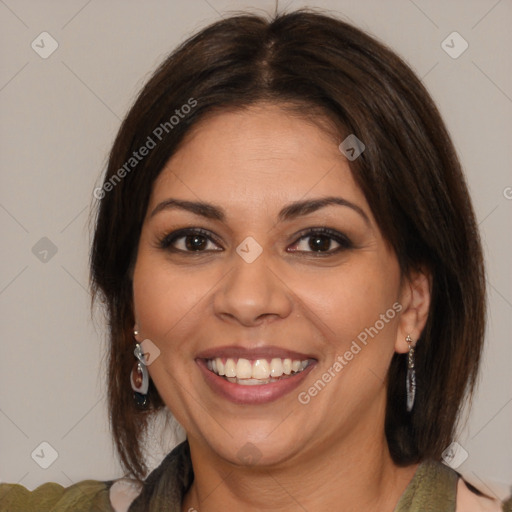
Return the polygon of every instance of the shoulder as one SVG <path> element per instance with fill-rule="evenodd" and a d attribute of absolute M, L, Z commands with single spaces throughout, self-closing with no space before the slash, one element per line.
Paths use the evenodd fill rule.
<path fill-rule="evenodd" d="M 486 495 L 464 480 L 462 476 L 451 468 L 439 461 L 427 460 L 419 465 L 413 478 L 398 502 L 395 512 L 422 512 L 426 511 L 447 512 L 512 512 L 512 499 L 503 503 Z"/>
<path fill-rule="evenodd" d="M 112 482 L 105 482 L 94 480 L 84 480 L 67 487 L 52 482 L 43 484 L 31 491 L 19 484 L 0 484 L 0 512 L 41 512 L 46 510 L 54 512 L 85 512 L 95 509 L 110 512 L 114 511 L 110 504 L 109 491 Z"/>
<path fill-rule="evenodd" d="M 109 495 L 110 502 L 115 512 L 127 512 L 130 506 L 135 499 L 141 493 L 143 485 L 136 480 L 127 478 L 123 478 L 114 482 L 110 488 Z"/>
<path fill-rule="evenodd" d="M 455 512 L 507 512 L 511 510 L 511 502 L 509 501 L 501 503 L 497 500 L 487 496 L 480 492 L 471 485 L 467 483 L 460 477 L 457 484 L 456 507 Z"/>

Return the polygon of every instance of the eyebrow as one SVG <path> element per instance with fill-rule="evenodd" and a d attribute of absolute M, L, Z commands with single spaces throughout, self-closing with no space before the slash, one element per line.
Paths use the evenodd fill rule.
<path fill-rule="evenodd" d="M 293 202 L 281 209 L 278 215 L 278 219 L 280 222 L 292 220 L 300 216 L 307 215 L 327 206 L 333 205 L 344 206 L 350 208 L 360 215 L 368 225 L 370 221 L 367 215 L 361 207 L 341 197 L 330 196 L 321 198 Z M 226 216 L 223 209 L 210 203 L 199 201 L 190 201 L 170 198 L 163 201 L 156 206 L 150 214 L 150 219 L 163 210 L 182 209 L 206 218 L 221 221 L 225 221 Z"/>

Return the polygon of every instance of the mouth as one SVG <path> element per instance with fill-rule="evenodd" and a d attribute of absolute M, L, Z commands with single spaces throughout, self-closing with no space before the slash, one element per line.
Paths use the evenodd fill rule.
<path fill-rule="evenodd" d="M 311 359 L 272 358 L 272 359 L 261 358 L 252 360 L 244 358 L 218 358 L 204 359 L 206 366 L 209 371 L 231 383 L 247 386 L 264 385 L 287 379 L 293 377 L 304 370 L 315 361 Z"/>
<path fill-rule="evenodd" d="M 317 359 L 309 355 L 268 346 L 263 348 L 247 349 L 237 346 L 231 346 L 208 350 L 196 356 L 196 361 L 210 389 L 219 396 L 237 404 L 262 404 L 274 401 L 290 392 L 299 386 L 316 365 Z"/>

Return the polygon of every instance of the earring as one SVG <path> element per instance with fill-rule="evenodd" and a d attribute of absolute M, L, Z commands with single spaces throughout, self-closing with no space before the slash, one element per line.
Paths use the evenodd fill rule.
<path fill-rule="evenodd" d="M 409 335 L 407 335 L 406 340 L 409 346 L 406 381 L 407 408 L 407 412 L 410 412 L 414 405 L 416 390 L 416 377 L 414 359 L 414 354 L 415 350 L 412 345 L 412 341 L 413 341 Z"/>
<path fill-rule="evenodd" d="M 141 345 L 137 342 L 134 350 L 134 354 L 137 359 L 130 374 L 130 381 L 133 392 L 133 398 L 137 406 L 144 409 L 147 408 L 149 401 L 147 393 L 149 386 L 149 376 L 147 368 L 145 364 L 144 355 Z M 136 336 L 140 333 L 136 329 L 134 332 L 134 336 Z"/>

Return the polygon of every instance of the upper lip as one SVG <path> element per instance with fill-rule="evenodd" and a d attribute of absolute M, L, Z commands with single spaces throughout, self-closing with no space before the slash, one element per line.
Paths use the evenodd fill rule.
<path fill-rule="evenodd" d="M 199 353 L 196 357 L 200 359 L 231 358 L 242 358 L 250 360 L 261 359 L 270 359 L 275 358 L 299 360 L 316 359 L 315 357 L 309 354 L 302 353 L 270 345 L 252 348 L 248 348 L 232 345 L 234 346 L 221 346 L 205 350 Z"/>

